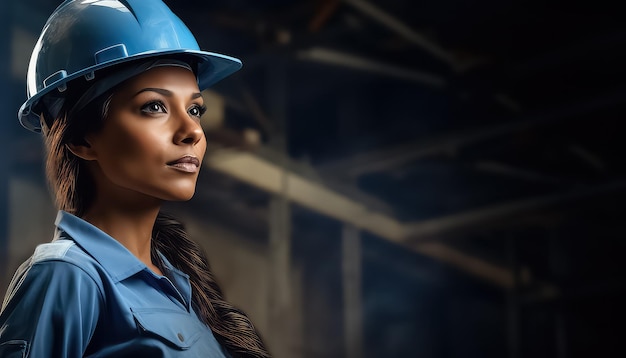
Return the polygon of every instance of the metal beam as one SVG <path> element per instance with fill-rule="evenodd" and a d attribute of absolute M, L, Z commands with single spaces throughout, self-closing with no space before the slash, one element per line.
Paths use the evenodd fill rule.
<path fill-rule="evenodd" d="M 506 164 L 493 161 L 480 161 L 473 164 L 473 169 L 486 173 L 510 177 L 517 179 L 526 181 L 553 184 L 566 184 L 574 182 L 574 181 L 526 169 L 513 166 Z"/>
<path fill-rule="evenodd" d="M 460 62 L 452 55 L 420 33 L 412 29 L 407 25 L 398 19 L 392 16 L 381 9 L 366 1 L 360 0 L 344 0 L 344 2 L 386 27 L 410 42 L 420 47 L 430 54 L 446 63 L 456 70 L 462 68 Z"/>
<path fill-rule="evenodd" d="M 506 269 L 469 255 L 440 243 L 411 243 L 407 241 L 407 230 L 406 225 L 389 215 L 375 211 L 365 204 L 333 190 L 315 180 L 287 169 L 290 165 L 284 166 L 249 153 L 223 150 L 211 153 L 205 157 L 205 164 L 213 169 L 271 193 L 280 193 L 284 186 L 283 179 L 288 182 L 286 195 L 290 201 L 304 207 L 374 234 L 380 237 L 404 246 L 421 254 L 433 257 L 437 259 L 455 266 L 477 277 L 507 289 L 512 286 L 512 276 Z M 289 159 L 283 159 L 283 163 L 288 163 Z"/>
<path fill-rule="evenodd" d="M 415 243 L 405 242 L 406 246 L 421 254 L 437 259 L 492 284 L 496 285 L 508 290 L 513 287 L 513 275 L 508 269 L 491 263 L 484 260 L 467 254 L 449 246 L 439 242 L 432 241 L 430 242 L 419 242 Z"/>
<path fill-rule="evenodd" d="M 560 48 L 556 48 L 549 51 L 504 67 L 503 70 L 508 78 L 512 77 L 522 78 L 541 71 L 548 71 L 561 68 L 571 62 L 580 61 L 584 56 L 597 57 L 600 52 L 605 56 L 608 56 L 607 49 L 613 49 L 617 51 L 621 50 L 626 39 L 626 31 L 622 29 L 614 32 L 593 37 L 589 36 L 582 37 L 582 41 L 573 44 L 569 43 L 565 46 Z"/>
<path fill-rule="evenodd" d="M 626 90 L 602 95 L 586 101 L 573 104 L 569 104 L 549 110 L 537 115 L 529 116 L 523 119 L 494 126 L 490 126 L 441 136 L 437 138 L 420 142 L 408 143 L 380 150 L 363 153 L 350 157 L 327 163 L 318 167 L 321 172 L 328 172 L 339 173 L 345 176 L 354 177 L 370 173 L 379 172 L 395 168 L 420 159 L 438 154 L 449 153 L 466 146 L 490 139 L 525 130 L 556 123 L 560 121 L 589 114 L 597 110 L 615 106 L 623 106 L 626 102 Z"/>
<path fill-rule="evenodd" d="M 313 61 L 374 73 L 391 77 L 406 81 L 410 81 L 415 82 L 439 89 L 445 88 L 446 82 L 442 77 L 431 74 L 380 62 L 354 55 L 338 51 L 320 47 L 314 47 L 310 49 L 298 52 L 298 58 L 304 60 Z"/>
<path fill-rule="evenodd" d="M 308 29 L 310 33 L 315 33 L 321 30 L 322 28 L 328 21 L 337 11 L 339 3 L 339 0 L 325 0 L 319 4 L 314 17 L 310 20 L 309 24 Z"/>
<path fill-rule="evenodd" d="M 562 205 L 598 195 L 606 194 L 626 189 L 626 179 L 621 179 L 585 188 L 580 188 L 557 194 L 532 198 L 493 206 L 440 218 L 405 224 L 405 235 L 404 240 L 416 242 L 462 230 L 467 230 L 472 227 L 487 223 L 500 221 L 518 215 L 537 211 L 558 205 Z"/>
<path fill-rule="evenodd" d="M 424 141 L 407 143 L 391 147 L 358 154 L 352 157 L 337 160 L 318 166 L 321 172 L 338 172 L 349 177 L 356 177 L 366 174 L 388 170 L 423 158 L 440 154 L 450 153 L 461 147 L 510 133 L 527 129 L 539 124 L 539 120 L 527 120 L 507 123 L 495 126 L 491 126 L 444 135 L 434 139 L 429 139 Z"/>
<path fill-rule="evenodd" d="M 607 164 L 600 157 L 593 153 L 579 144 L 575 144 L 568 147 L 569 151 L 571 152 L 580 158 L 582 162 L 595 171 L 601 173 L 607 171 Z"/>

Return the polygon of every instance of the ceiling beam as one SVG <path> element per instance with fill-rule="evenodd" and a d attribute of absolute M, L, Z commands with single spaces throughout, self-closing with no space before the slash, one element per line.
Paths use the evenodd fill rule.
<path fill-rule="evenodd" d="M 339 6 L 339 0 L 326 0 L 318 2 L 318 7 L 313 17 L 309 23 L 308 29 L 310 33 L 315 33 L 321 30 L 323 26 L 325 26 L 331 17 L 336 13 Z"/>
<path fill-rule="evenodd" d="M 290 201 L 304 207 L 371 233 L 395 243 L 409 248 L 421 254 L 432 257 L 452 265 L 481 279 L 509 290 L 513 286 L 513 276 L 509 270 L 464 253 L 440 243 L 422 243 L 406 245 L 406 225 L 389 215 L 373 210 L 369 206 L 342 193 L 333 190 L 316 180 L 276 163 L 289 163 L 287 158 L 271 160 L 246 152 L 220 150 L 211 153 L 205 157 L 205 164 L 215 170 L 233 177 L 246 183 L 271 193 L 284 193 Z"/>
<path fill-rule="evenodd" d="M 579 42 L 559 47 L 551 47 L 550 51 L 502 67 L 502 71 L 505 72 L 507 77 L 523 78 L 544 71 L 548 71 L 561 68 L 573 62 L 584 61 L 585 56 L 592 57 L 597 57 L 601 54 L 608 55 L 608 50 L 614 49 L 620 51 L 626 39 L 626 31 L 622 30 L 603 34 L 594 37 L 590 36 L 586 36 Z"/>
<path fill-rule="evenodd" d="M 572 184 L 577 182 L 571 179 L 559 177 L 539 172 L 502 163 L 495 161 L 478 161 L 471 164 L 474 170 L 494 175 L 510 177 L 516 179 L 530 182 L 534 182 L 550 184 Z"/>
<path fill-rule="evenodd" d="M 391 30 L 406 40 L 423 49 L 428 53 L 447 64 L 457 71 L 464 67 L 453 55 L 446 51 L 440 46 L 395 17 L 389 14 L 383 10 L 368 2 L 363 0 L 343 0 L 343 1 L 370 18 Z"/>
<path fill-rule="evenodd" d="M 431 257 L 461 269 L 474 276 L 506 289 L 513 289 L 514 285 L 514 278 L 511 270 L 507 268 L 492 264 L 480 258 L 465 253 L 457 249 L 439 242 L 432 241 L 430 242 L 420 242 L 407 245 L 410 249 L 423 255 Z"/>
<path fill-rule="evenodd" d="M 477 226 L 505 220 L 512 217 L 547 209 L 556 206 L 568 204 L 593 197 L 621 191 L 626 189 L 626 179 L 621 179 L 588 187 L 575 189 L 560 193 L 496 205 L 487 208 L 477 209 L 462 213 L 415 223 L 405 223 L 405 235 L 404 240 L 415 243 L 449 234 L 453 232 L 464 231 Z"/>
<path fill-rule="evenodd" d="M 289 159 L 271 160 L 251 153 L 220 150 L 212 153 L 205 158 L 205 163 L 213 169 L 271 193 L 281 193 L 286 182 L 286 195 L 290 201 L 314 211 L 354 226 L 424 255 L 438 259 L 482 279 L 507 289 L 513 288 L 513 276 L 510 270 L 465 253 L 440 242 L 429 240 L 463 230 L 463 231 L 496 222 L 562 205 L 626 189 L 626 179 L 619 180 L 557 194 L 522 200 L 435 219 L 411 223 L 400 222 L 391 215 L 374 210 L 369 206 L 344 194 L 329 188 L 317 179 L 275 163 L 289 163 Z"/>
<path fill-rule="evenodd" d="M 320 165 L 318 169 L 322 172 L 337 173 L 341 176 L 354 178 L 363 175 L 393 169 L 429 156 L 454 152 L 460 148 L 487 140 L 538 127 L 549 125 L 564 120 L 589 114 L 597 110 L 626 104 L 626 90 L 616 92 L 608 93 L 583 102 L 571 103 L 518 120 L 496 125 L 491 125 L 481 128 L 450 134 L 442 135 L 437 138 L 418 142 L 405 143 L 401 145 L 366 152 Z"/>
<path fill-rule="evenodd" d="M 440 76 L 394 65 L 380 62 L 372 60 L 351 54 L 321 47 L 314 47 L 310 49 L 299 51 L 297 57 L 302 60 L 312 61 L 374 73 L 391 77 L 406 81 L 416 82 L 433 88 L 440 89 L 445 87 L 446 81 Z"/>

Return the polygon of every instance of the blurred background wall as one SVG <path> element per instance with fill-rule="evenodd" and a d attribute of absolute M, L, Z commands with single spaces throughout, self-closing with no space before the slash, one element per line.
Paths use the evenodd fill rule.
<path fill-rule="evenodd" d="M 250 314 L 276 358 L 297 357 L 553 357 L 624 356 L 625 240 L 625 149 L 623 116 L 626 112 L 626 31 L 620 11 L 601 3 L 548 2 L 361 0 L 165 1 L 189 25 L 203 49 L 241 57 L 245 66 L 238 74 L 204 93 L 209 109 L 202 121 L 212 147 L 205 159 L 196 196 L 190 202 L 167 205 L 166 209 L 180 218 L 205 249 L 228 299 Z M 45 20 L 61 1 L 45 0 L 1 1 L 0 7 L 0 148 L 4 154 L 0 166 L 0 296 L 17 266 L 30 255 L 37 244 L 51 240 L 55 212 L 44 180 L 42 138 L 19 127 L 15 113 L 25 98 L 25 78 L 29 55 Z"/>

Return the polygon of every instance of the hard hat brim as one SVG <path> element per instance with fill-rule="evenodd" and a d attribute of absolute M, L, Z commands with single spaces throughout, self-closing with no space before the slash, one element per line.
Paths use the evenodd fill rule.
<path fill-rule="evenodd" d="M 22 126 L 29 130 L 36 132 L 41 132 L 40 112 L 35 109 L 40 100 L 47 94 L 63 86 L 69 82 L 82 76 L 90 76 L 97 71 L 127 62 L 155 57 L 162 57 L 170 55 L 182 55 L 191 57 L 197 61 L 197 74 L 198 86 L 201 91 L 213 85 L 228 76 L 241 69 L 242 63 L 239 59 L 221 54 L 196 50 L 176 49 L 177 50 L 165 51 L 161 50 L 155 51 L 149 51 L 118 59 L 105 62 L 89 67 L 68 75 L 49 84 L 26 101 L 21 107 L 18 113 L 18 118 Z"/>

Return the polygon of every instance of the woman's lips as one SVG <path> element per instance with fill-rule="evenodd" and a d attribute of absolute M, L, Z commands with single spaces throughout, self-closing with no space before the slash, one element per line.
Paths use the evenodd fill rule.
<path fill-rule="evenodd" d="M 196 173 L 199 169 L 200 163 L 199 159 L 193 156 L 184 156 L 176 160 L 166 163 L 170 167 L 184 172 L 191 173 Z"/>

